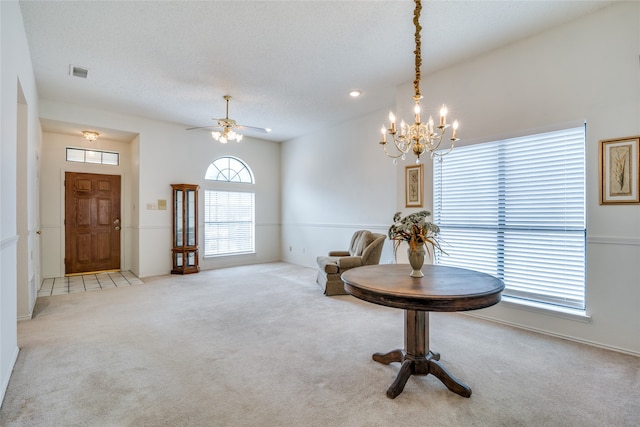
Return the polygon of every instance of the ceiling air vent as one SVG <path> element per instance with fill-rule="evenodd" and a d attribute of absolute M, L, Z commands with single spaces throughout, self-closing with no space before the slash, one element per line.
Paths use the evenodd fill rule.
<path fill-rule="evenodd" d="M 88 70 L 84 68 L 71 65 L 70 66 L 70 75 L 75 77 L 84 78 L 86 79 L 88 76 Z"/>

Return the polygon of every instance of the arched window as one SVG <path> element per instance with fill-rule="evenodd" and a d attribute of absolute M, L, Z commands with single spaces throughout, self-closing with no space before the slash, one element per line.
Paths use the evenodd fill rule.
<path fill-rule="evenodd" d="M 253 175 L 249 167 L 242 161 L 236 158 L 227 156 L 219 158 L 212 162 L 209 166 L 204 179 L 208 180 L 223 181 L 227 182 L 254 183 Z"/>
<path fill-rule="evenodd" d="M 205 188 L 204 193 L 204 256 L 216 256 L 255 253 L 255 193 L 247 191 L 230 191 L 227 185 L 224 190 L 213 188 Z M 206 171 L 205 180 L 213 182 L 207 187 L 216 187 L 215 182 L 254 184 L 254 178 L 250 168 L 242 160 L 232 157 L 221 157 L 212 162 Z M 241 190 L 247 190 L 244 186 Z"/>

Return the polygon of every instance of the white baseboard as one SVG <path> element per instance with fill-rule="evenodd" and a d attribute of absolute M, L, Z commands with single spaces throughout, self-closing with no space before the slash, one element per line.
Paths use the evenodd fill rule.
<path fill-rule="evenodd" d="M 631 350 L 582 339 L 567 335 L 555 333 L 545 330 L 531 327 L 520 324 L 497 319 L 470 312 L 465 312 L 464 314 L 484 319 L 485 320 L 502 324 L 529 331 L 534 332 L 553 337 L 575 342 L 592 346 L 608 350 L 640 357 L 640 352 L 633 351 Z"/>

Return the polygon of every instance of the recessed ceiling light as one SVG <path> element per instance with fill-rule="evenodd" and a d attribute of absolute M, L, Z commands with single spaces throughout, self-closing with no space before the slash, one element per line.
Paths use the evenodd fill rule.
<path fill-rule="evenodd" d="M 363 93 L 359 90 L 353 90 L 348 94 L 352 97 L 358 97 Z"/>

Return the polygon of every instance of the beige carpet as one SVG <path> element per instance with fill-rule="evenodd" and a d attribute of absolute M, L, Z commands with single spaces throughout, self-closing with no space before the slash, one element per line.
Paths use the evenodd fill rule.
<path fill-rule="evenodd" d="M 403 311 L 366 303 L 349 296 L 325 297 L 315 282 L 315 270 L 281 263 L 206 271 L 191 276 L 165 276 L 145 280 L 146 284 L 133 287 L 39 298 L 34 319 L 18 323 L 20 353 L 0 414 L 0 425 L 5 426 L 535 426 L 640 426 L 640 358 L 598 349 L 488 322 L 464 314 L 440 313 L 431 314 L 431 348 L 442 353 L 441 361 L 451 372 L 471 387 L 473 394 L 468 400 L 450 392 L 433 376 L 410 378 L 403 393 L 393 401 L 384 395 L 399 369 L 398 363 L 386 366 L 370 360 L 373 353 L 402 347 Z"/>

